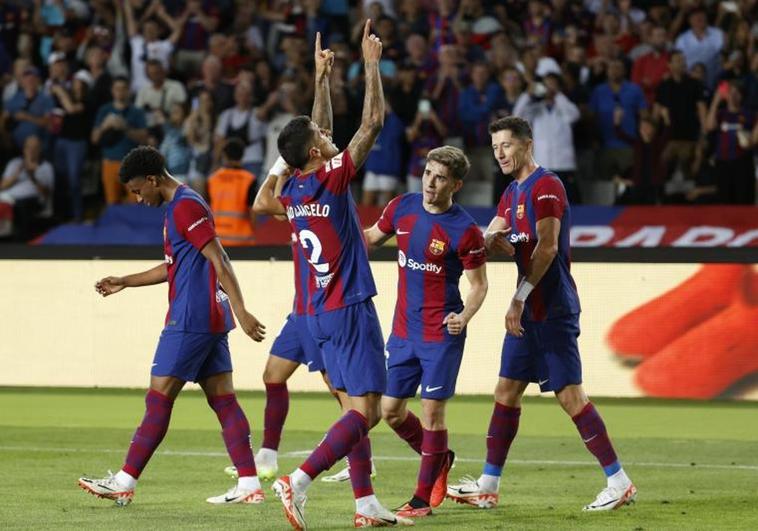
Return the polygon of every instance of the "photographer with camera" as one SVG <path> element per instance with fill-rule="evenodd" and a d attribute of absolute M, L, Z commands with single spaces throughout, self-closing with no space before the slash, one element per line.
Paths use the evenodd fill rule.
<path fill-rule="evenodd" d="M 574 204 L 579 203 L 579 191 L 575 181 L 576 161 L 572 126 L 580 117 L 580 112 L 577 106 L 562 93 L 560 76 L 556 73 L 549 73 L 539 81 L 531 80 L 527 91 L 521 94 L 514 107 L 513 114 L 527 120 L 531 125 L 534 141 L 534 158 L 541 165 L 555 171 L 562 180 L 570 202 Z"/>

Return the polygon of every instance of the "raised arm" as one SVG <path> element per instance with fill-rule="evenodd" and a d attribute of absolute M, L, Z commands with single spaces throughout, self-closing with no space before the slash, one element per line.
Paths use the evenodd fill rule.
<path fill-rule="evenodd" d="M 321 44 L 321 34 L 317 31 L 315 46 L 315 92 L 311 118 L 319 128 L 327 130 L 331 132 L 333 128 L 333 117 L 330 93 L 329 80 L 334 60 L 334 52 L 328 49 L 322 51 Z"/>
<path fill-rule="evenodd" d="M 372 147 L 382 128 L 384 120 L 384 97 L 379 69 L 379 62 L 382 51 L 382 43 L 376 35 L 369 33 L 371 21 L 370 19 L 365 22 L 362 43 L 362 48 L 365 70 L 365 91 L 363 111 L 360 127 L 348 145 L 347 149 L 356 168 L 360 167 L 365 161 Z"/>
<path fill-rule="evenodd" d="M 127 287 L 137 287 L 153 285 L 167 281 L 167 267 L 165 262 L 155 267 L 143 272 L 122 277 L 110 276 L 102 279 L 95 283 L 95 290 L 104 297 L 114 294 Z"/>
<path fill-rule="evenodd" d="M 265 326 L 246 310 L 242 292 L 228 256 L 217 238 L 213 238 L 202 248 L 201 253 L 213 266 L 216 272 L 219 282 L 228 296 L 233 311 L 243 331 L 256 342 L 262 341 L 265 336 Z"/>
<path fill-rule="evenodd" d="M 127 1 L 122 2 L 123 7 L 124 17 L 128 37 L 130 38 L 134 36 L 138 33 L 137 24 L 135 20 L 134 15 L 133 9 L 129 0 L 125 0 Z"/>

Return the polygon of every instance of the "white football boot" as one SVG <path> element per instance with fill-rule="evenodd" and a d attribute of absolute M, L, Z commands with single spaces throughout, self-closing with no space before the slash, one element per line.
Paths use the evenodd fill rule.
<path fill-rule="evenodd" d="M 482 489 L 476 479 L 467 475 L 462 477 L 459 483 L 454 485 L 448 485 L 447 490 L 447 498 L 457 503 L 470 505 L 485 509 L 494 508 L 499 503 L 499 494 L 496 492 L 487 492 Z"/>
<path fill-rule="evenodd" d="M 115 475 L 114 476 L 110 470 L 107 477 L 100 479 L 95 479 L 83 477 L 78 479 L 78 485 L 87 492 L 99 498 L 114 500 L 117 506 L 123 507 L 127 505 L 131 502 L 134 495 L 134 488 L 130 488 L 118 482 Z"/>
<path fill-rule="evenodd" d="M 630 482 L 627 486 L 619 488 L 617 487 L 607 487 L 601 491 L 593 502 L 583 508 L 584 511 L 608 511 L 617 509 L 625 505 L 630 505 L 634 503 L 636 499 L 637 491 L 636 487 Z"/>

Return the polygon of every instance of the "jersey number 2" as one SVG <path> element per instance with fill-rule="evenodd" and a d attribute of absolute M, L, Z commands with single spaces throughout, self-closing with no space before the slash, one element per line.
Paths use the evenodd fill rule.
<path fill-rule="evenodd" d="M 311 248 L 311 255 L 308 259 L 309 262 L 318 273 L 325 274 L 329 272 L 329 263 L 318 263 L 321 257 L 322 251 L 322 245 L 317 235 L 313 232 L 309 230 L 301 230 L 299 233 L 300 242 L 303 249 Z"/>

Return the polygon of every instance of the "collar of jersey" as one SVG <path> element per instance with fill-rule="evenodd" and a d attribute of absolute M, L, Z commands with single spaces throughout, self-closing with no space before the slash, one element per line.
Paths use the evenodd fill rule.
<path fill-rule="evenodd" d="M 523 182 L 518 184 L 517 186 L 519 190 L 522 190 L 529 186 L 535 180 L 545 172 L 544 168 L 538 165 L 534 172 Z"/>

